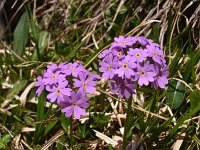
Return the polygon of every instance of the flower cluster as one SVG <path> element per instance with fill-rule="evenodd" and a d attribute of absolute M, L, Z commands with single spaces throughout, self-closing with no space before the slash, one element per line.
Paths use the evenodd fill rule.
<path fill-rule="evenodd" d="M 99 78 L 98 76 L 91 73 L 85 69 L 82 65 L 75 62 L 73 63 L 62 63 L 58 65 L 56 64 L 49 65 L 48 64 L 47 69 L 43 74 L 43 75 L 38 77 L 36 83 L 35 81 L 35 86 L 39 87 L 38 88 L 36 92 L 37 96 L 39 96 L 43 90 L 47 91 L 47 99 L 52 103 L 56 103 L 62 107 L 61 111 L 64 113 L 66 117 L 69 117 L 74 116 L 72 117 L 79 120 L 80 116 L 84 116 L 86 113 L 85 109 L 89 107 L 88 99 L 86 95 L 88 93 L 93 95 L 96 90 L 96 82 Z"/>
<path fill-rule="evenodd" d="M 167 77 L 169 73 L 168 68 L 165 61 L 163 51 L 161 50 L 159 45 L 151 40 L 141 36 L 139 37 L 129 37 L 119 36 L 118 38 L 114 38 L 114 42 L 111 44 L 110 48 L 103 51 L 99 56 L 100 59 L 102 59 L 99 64 L 100 66 L 99 71 L 103 73 L 102 76 L 105 80 L 112 80 L 109 86 L 110 86 L 112 93 L 118 93 L 119 98 L 129 98 L 134 92 L 136 88 L 136 83 L 140 86 L 146 86 L 151 85 L 151 87 L 155 89 L 160 88 L 164 88 L 168 81 Z"/>

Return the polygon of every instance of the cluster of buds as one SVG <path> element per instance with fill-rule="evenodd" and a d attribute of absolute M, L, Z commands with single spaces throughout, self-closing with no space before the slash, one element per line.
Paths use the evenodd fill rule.
<path fill-rule="evenodd" d="M 168 68 L 165 61 L 163 52 L 160 48 L 159 44 L 155 43 L 151 40 L 144 37 L 129 37 L 119 36 L 118 38 L 114 38 L 114 42 L 111 44 L 110 48 L 103 51 L 99 56 L 100 59 L 102 59 L 99 64 L 100 66 L 99 71 L 103 73 L 102 76 L 105 80 L 110 80 L 114 81 L 110 83 L 109 86 L 112 92 L 117 94 L 121 98 L 126 97 L 124 98 L 129 98 L 133 94 L 134 94 L 138 84 L 140 86 L 146 85 L 145 86 L 151 85 L 151 87 L 155 89 L 160 88 L 164 88 L 168 81 L 167 77 L 169 73 Z"/>
<path fill-rule="evenodd" d="M 99 78 L 98 76 L 91 73 L 85 69 L 82 65 L 75 62 L 73 63 L 62 63 L 58 65 L 56 64 L 49 65 L 47 66 L 47 70 L 44 72 L 42 76 L 37 77 L 37 80 L 34 85 L 38 87 L 36 93 L 38 97 L 44 89 L 47 93 L 47 94 L 46 98 L 52 103 L 56 103 L 62 107 L 61 111 L 64 113 L 67 118 L 72 117 L 76 119 L 79 119 L 80 117 L 85 115 L 86 113 L 85 109 L 89 107 L 89 105 L 88 98 L 86 94 L 88 93 L 90 94 L 94 94 L 96 90 L 96 82 Z"/>

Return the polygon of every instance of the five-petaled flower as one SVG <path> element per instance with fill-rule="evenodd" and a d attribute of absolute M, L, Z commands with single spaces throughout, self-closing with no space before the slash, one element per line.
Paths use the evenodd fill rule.
<path fill-rule="evenodd" d="M 86 112 L 85 109 L 89 107 L 88 98 L 85 96 L 80 92 L 75 93 L 74 90 L 72 93 L 71 91 L 71 96 L 67 96 L 65 97 L 65 101 L 62 101 L 61 105 L 62 107 L 61 111 L 64 113 L 67 118 L 71 117 L 71 116 L 76 119 L 80 119 L 81 116 L 85 116 Z"/>

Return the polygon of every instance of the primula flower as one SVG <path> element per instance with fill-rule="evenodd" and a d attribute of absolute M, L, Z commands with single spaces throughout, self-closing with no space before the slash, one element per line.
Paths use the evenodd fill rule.
<path fill-rule="evenodd" d="M 113 47 L 118 46 L 124 48 L 128 47 L 126 46 L 131 46 L 133 44 L 133 40 L 132 39 L 128 37 L 126 38 L 123 36 L 119 36 L 118 38 L 114 38 L 115 42 L 111 44 L 113 45 L 111 46 L 115 46 Z"/>
<path fill-rule="evenodd" d="M 94 94 L 94 93 L 96 90 L 95 85 L 96 87 L 96 82 L 93 80 L 95 79 L 94 76 L 90 76 L 87 72 L 81 72 L 79 75 L 79 79 L 81 80 L 75 79 L 73 79 L 74 83 L 74 86 L 77 87 L 79 92 L 83 93 L 83 94 L 87 92 L 87 93 Z"/>
<path fill-rule="evenodd" d="M 68 83 L 66 80 L 65 82 L 61 82 L 56 86 L 58 87 L 54 86 L 52 87 L 54 88 L 50 88 L 50 86 L 48 86 L 47 85 L 46 90 L 50 92 L 47 96 L 47 97 L 50 101 L 51 102 L 55 102 L 57 98 L 57 103 L 60 104 L 63 100 L 64 102 L 64 96 L 70 96 L 72 89 L 71 90 L 68 86 L 67 88 L 68 84 Z"/>
<path fill-rule="evenodd" d="M 59 82 L 61 82 L 65 80 L 66 80 L 65 75 L 61 74 L 58 72 L 52 73 L 54 72 L 48 71 L 44 73 L 44 77 L 46 78 L 43 79 L 44 85 L 48 85 L 55 84 Z"/>
<path fill-rule="evenodd" d="M 72 75 L 73 77 L 77 77 L 80 72 L 85 71 L 84 67 L 82 65 L 75 62 L 73 63 L 69 63 L 65 68 L 65 74 L 68 75 Z"/>
<path fill-rule="evenodd" d="M 64 71 L 64 69 L 66 65 L 66 63 L 62 63 L 58 65 L 56 64 L 47 65 L 47 72 L 53 72 L 53 73 L 57 72 L 61 71 L 60 72 Z"/>
<path fill-rule="evenodd" d="M 81 116 L 85 116 L 86 114 L 86 113 L 85 109 L 89 107 L 88 98 L 84 96 L 81 92 L 75 93 L 76 92 L 72 92 L 70 97 L 66 96 L 65 99 L 65 101 L 62 101 L 61 105 L 62 107 L 61 112 L 65 113 L 65 116 L 68 118 L 72 116 L 76 119 L 80 119 Z"/>
<path fill-rule="evenodd" d="M 122 48 L 118 46 L 116 47 L 117 46 L 113 47 L 110 48 L 113 55 L 115 56 L 120 60 L 124 58 L 125 56 L 124 52 Z"/>
<path fill-rule="evenodd" d="M 168 80 L 167 78 L 169 74 L 168 68 L 167 64 L 166 66 L 165 64 L 163 68 L 160 68 L 157 64 L 155 67 L 156 75 L 155 80 L 152 84 L 153 88 L 156 89 L 159 87 L 162 88 L 164 88 L 167 83 L 168 85 Z"/>
<path fill-rule="evenodd" d="M 103 73 L 102 77 L 106 79 L 104 80 L 108 80 L 109 78 L 112 79 L 115 74 L 115 69 L 117 69 L 118 65 L 117 59 L 118 61 L 118 59 L 111 54 L 107 55 L 104 59 L 104 61 L 102 61 L 98 64 L 101 66 L 99 69 L 100 72 L 104 72 Z"/>
<path fill-rule="evenodd" d="M 114 82 L 111 82 L 110 85 L 111 91 L 116 94 L 117 92 L 119 97 L 120 98 L 124 98 L 122 97 L 128 98 L 132 95 L 130 94 L 134 94 L 135 92 L 136 87 L 133 83 L 131 79 L 124 79 L 117 77 L 115 77 L 114 80 Z"/>
<path fill-rule="evenodd" d="M 140 37 L 135 37 L 137 38 L 137 42 L 142 46 L 146 46 L 148 43 L 147 39 L 143 36 L 138 36 Z"/>
<path fill-rule="evenodd" d="M 150 65 L 148 60 L 147 62 L 144 63 L 144 65 L 138 64 L 137 66 L 137 70 L 135 74 L 135 78 L 140 80 L 138 80 L 138 83 L 140 86 L 145 85 L 147 86 L 149 83 L 149 82 L 153 82 L 154 80 L 154 76 L 155 78 L 156 74 L 154 70 L 154 67 L 151 63 Z"/>
<path fill-rule="evenodd" d="M 147 56 L 146 50 L 145 52 L 143 49 L 136 48 L 132 49 L 134 48 L 130 48 L 128 52 L 128 54 L 132 56 L 133 60 L 136 60 L 138 62 L 144 62 L 142 61 L 146 60 Z"/>
<path fill-rule="evenodd" d="M 130 79 L 135 73 L 133 69 L 137 66 L 136 65 L 129 55 L 125 57 L 125 59 L 119 62 L 119 69 L 116 70 L 115 73 L 116 74 L 120 77 L 124 78 L 124 77 L 128 79 Z"/>
<path fill-rule="evenodd" d="M 44 85 L 43 79 L 40 75 L 39 77 L 38 75 L 37 80 L 35 83 L 35 86 L 39 87 L 38 88 L 36 92 L 37 96 L 41 96 L 40 95 L 44 89 L 45 86 Z"/>
<path fill-rule="evenodd" d="M 98 55 L 98 58 L 103 58 L 107 55 L 111 53 L 111 49 L 107 49 L 105 50 Z"/>
<path fill-rule="evenodd" d="M 157 47 L 149 45 L 148 44 L 145 50 L 147 51 L 149 57 L 150 57 L 156 62 L 160 64 L 162 64 L 164 59 L 163 56 L 163 51 L 161 50 Z"/>

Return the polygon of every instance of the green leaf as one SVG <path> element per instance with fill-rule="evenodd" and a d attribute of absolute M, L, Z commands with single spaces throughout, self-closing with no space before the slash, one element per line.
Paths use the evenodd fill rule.
<path fill-rule="evenodd" d="M 10 99 L 14 97 L 12 96 L 19 94 L 20 91 L 26 86 L 27 82 L 27 80 L 20 80 L 22 81 L 17 81 L 14 85 L 12 89 L 9 90 L 7 95 L 6 98 L 6 99 Z"/>
<path fill-rule="evenodd" d="M 31 38 L 32 36 L 34 40 L 37 41 L 38 41 L 39 37 L 39 33 L 41 32 L 41 29 L 40 29 L 36 20 L 31 19 L 29 23 L 30 32 Z"/>
<path fill-rule="evenodd" d="M 60 121 L 61 121 L 61 125 L 67 134 L 68 130 L 70 123 L 70 119 L 65 117 L 65 115 L 63 114 L 61 114 Z"/>
<path fill-rule="evenodd" d="M 47 47 L 48 39 L 48 32 L 45 31 L 41 31 L 39 34 L 39 35 L 38 47 L 40 52 L 41 54 L 43 50 Z"/>
<path fill-rule="evenodd" d="M 40 121 L 45 120 L 45 112 L 44 114 L 45 110 L 46 95 L 47 94 L 43 91 L 39 97 L 38 99 L 37 112 L 37 116 L 36 121 Z M 36 143 L 43 137 L 44 133 L 44 126 L 41 122 L 41 124 L 36 124 L 36 128 L 34 138 L 34 143 Z"/>
<path fill-rule="evenodd" d="M 200 96 L 200 92 L 197 90 L 193 90 L 195 91 L 192 91 L 189 97 L 190 99 L 191 109 L 193 109 L 197 106 L 199 105 Z"/>
<path fill-rule="evenodd" d="M 182 103 L 184 98 L 185 90 L 185 85 L 181 82 L 176 80 L 172 80 L 169 84 L 169 87 L 167 91 L 167 99 L 166 104 L 169 105 L 170 108 L 173 109 L 177 109 Z"/>
<path fill-rule="evenodd" d="M 22 56 L 24 52 L 26 45 L 28 41 L 29 35 L 29 16 L 27 12 L 25 12 L 21 17 L 15 29 L 14 34 L 13 50 L 19 55 Z"/>
<path fill-rule="evenodd" d="M 50 123 L 46 126 L 44 136 L 48 134 L 56 124 L 58 121 L 59 120 L 54 120 L 56 121 L 48 122 Z"/>

